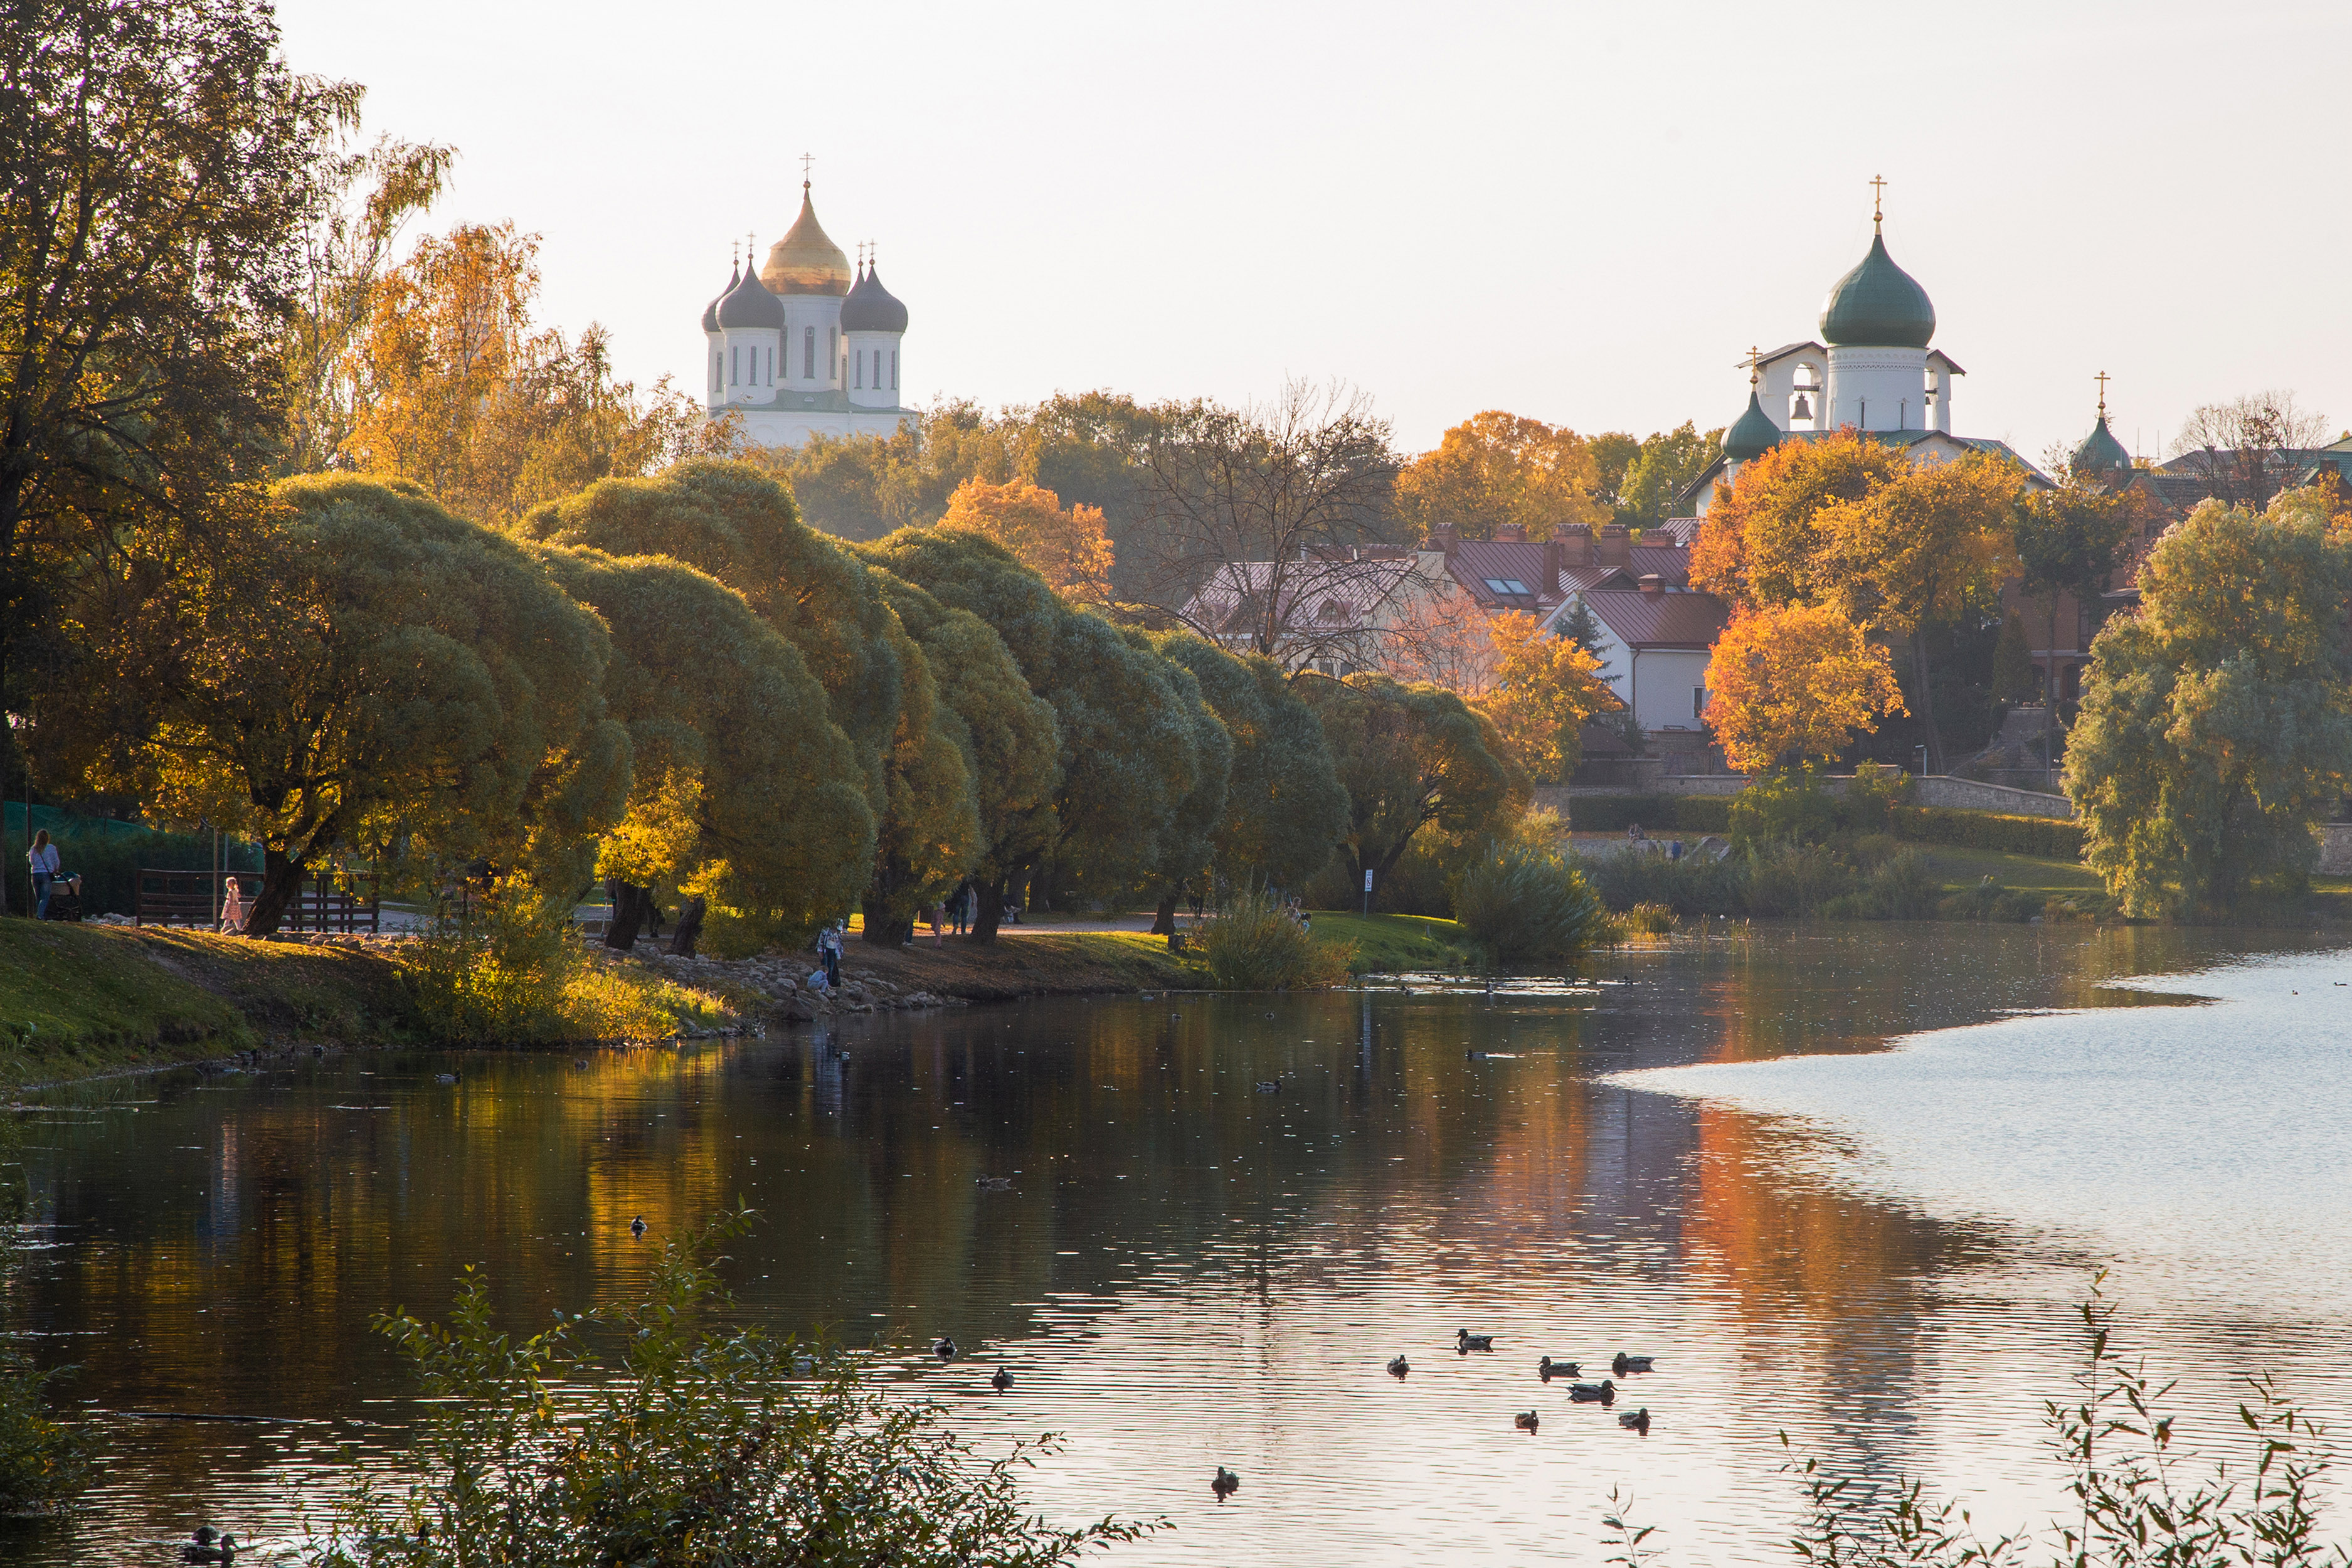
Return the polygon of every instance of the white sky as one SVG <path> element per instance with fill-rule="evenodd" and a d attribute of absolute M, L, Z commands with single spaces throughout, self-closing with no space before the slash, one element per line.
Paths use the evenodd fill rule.
<path fill-rule="evenodd" d="M 1411 449 L 1488 406 L 1592 431 L 1727 424 L 1744 405 L 1743 351 L 1811 336 L 1824 290 L 1868 246 L 1870 175 L 1886 176 L 1889 248 L 1936 302 L 1938 345 L 1969 370 L 1953 396 L 1958 433 L 2004 437 L 2030 458 L 2086 431 L 2102 368 L 2118 436 L 2141 452 L 2164 447 L 2191 406 L 2274 385 L 2352 426 L 2351 205 L 2342 189 L 2352 5 L 2254 0 L 1839 6 L 1656 0 L 1550 5 L 1185 4 L 1043 5 L 469 0 L 280 0 L 287 52 L 296 68 L 366 82 L 371 128 L 459 147 L 456 184 L 432 224 L 508 218 L 543 236 L 543 316 L 571 331 L 603 321 L 626 376 L 699 386 L 699 310 L 725 283 L 730 241 L 753 229 L 763 253 L 796 213 L 801 153 L 814 153 L 819 217 L 845 251 L 874 238 L 888 287 L 910 307 L 906 397 L 961 395 L 992 405 L 1095 387 L 1239 402 L 1272 394 L 1286 377 L 1340 378 L 1369 391 Z"/>

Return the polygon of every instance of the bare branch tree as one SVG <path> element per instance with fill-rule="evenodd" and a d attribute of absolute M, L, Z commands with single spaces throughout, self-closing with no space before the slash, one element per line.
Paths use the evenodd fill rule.
<path fill-rule="evenodd" d="M 2210 496 L 2229 504 L 2261 511 L 2291 477 L 2299 453 L 2324 443 L 2326 426 L 2324 416 L 2298 408 L 2292 390 L 2271 390 L 2198 408 L 2189 417 L 2174 445 L 2176 462 L 2202 481 Z"/>
<path fill-rule="evenodd" d="M 1399 462 L 1388 422 L 1375 416 L 1365 395 L 1336 384 L 1321 388 L 1293 381 L 1270 405 L 1230 409 L 1204 402 L 1169 410 L 1142 454 L 1140 519 L 1122 552 L 1144 598 L 1197 634 L 1266 655 L 1294 670 L 1322 657 L 1353 658 L 1381 605 L 1418 566 L 1409 552 L 1368 563 L 1358 560 L 1358 548 L 1389 534 Z"/>

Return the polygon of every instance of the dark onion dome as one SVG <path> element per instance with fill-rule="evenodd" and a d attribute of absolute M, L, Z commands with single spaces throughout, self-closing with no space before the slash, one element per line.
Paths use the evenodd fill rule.
<path fill-rule="evenodd" d="M 2128 471 L 2132 466 L 2131 455 L 2111 433 L 2105 416 L 2102 411 L 2093 431 L 2074 451 L 2070 460 L 2071 469 L 2079 474 L 2102 473 Z"/>
<path fill-rule="evenodd" d="M 719 326 L 732 329 L 782 329 L 786 323 L 783 303 L 764 287 L 758 277 L 747 269 L 737 285 L 718 301 L 716 316 Z"/>
<path fill-rule="evenodd" d="M 840 325 L 844 332 L 859 331 L 903 333 L 908 327 L 908 309 L 879 283 L 877 272 L 869 267 L 845 298 L 841 310 Z"/>
<path fill-rule="evenodd" d="M 1919 284 L 1893 262 L 1881 236 L 1875 236 L 1866 257 L 1834 285 L 1824 300 L 1819 324 L 1822 337 L 1827 345 L 1927 348 L 1936 328 L 1936 316 L 1930 300 Z"/>
<path fill-rule="evenodd" d="M 1722 442 L 1722 455 L 1730 461 L 1744 462 L 1762 456 L 1780 443 L 1782 434 L 1761 408 L 1758 395 L 1752 388 L 1749 407 L 1725 434 Z"/>
<path fill-rule="evenodd" d="M 816 218 L 805 181 L 803 207 L 793 226 L 771 250 L 760 275 L 768 289 L 776 295 L 812 294 L 846 295 L 853 280 L 848 257 L 827 237 Z"/>
<path fill-rule="evenodd" d="M 720 300 L 736 287 L 740 281 L 739 269 L 731 268 L 730 281 L 719 296 L 715 298 L 707 305 L 702 316 L 702 330 L 709 333 L 719 331 L 718 313 Z"/>

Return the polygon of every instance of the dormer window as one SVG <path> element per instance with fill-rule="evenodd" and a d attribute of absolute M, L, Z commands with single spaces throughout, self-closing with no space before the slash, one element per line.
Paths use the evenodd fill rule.
<path fill-rule="evenodd" d="M 1498 596 L 1531 596 L 1531 592 L 1522 581 L 1511 578 L 1488 578 L 1484 580 L 1485 584 L 1491 593 Z"/>

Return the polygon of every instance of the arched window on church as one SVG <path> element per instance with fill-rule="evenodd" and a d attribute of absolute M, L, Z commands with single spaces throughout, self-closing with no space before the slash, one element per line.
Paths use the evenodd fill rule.
<path fill-rule="evenodd" d="M 862 350 L 857 356 L 857 372 L 856 384 L 861 390 L 864 386 L 864 374 L 865 359 Z"/>
<path fill-rule="evenodd" d="M 814 379 L 814 334 L 813 325 L 804 327 L 804 351 L 803 379 Z"/>
<path fill-rule="evenodd" d="M 730 384 L 740 384 L 740 347 L 730 347 L 729 351 L 730 358 Z"/>
<path fill-rule="evenodd" d="M 891 355 L 891 370 L 890 385 L 892 390 L 897 390 L 898 384 L 898 351 L 893 350 Z"/>
<path fill-rule="evenodd" d="M 830 379 L 838 379 L 843 363 L 840 352 L 838 327 L 828 329 L 828 374 Z"/>

